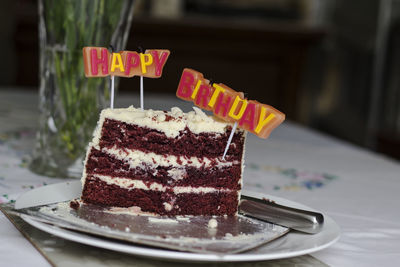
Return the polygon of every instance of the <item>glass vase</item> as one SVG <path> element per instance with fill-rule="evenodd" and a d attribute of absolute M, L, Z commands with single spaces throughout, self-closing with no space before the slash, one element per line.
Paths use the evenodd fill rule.
<path fill-rule="evenodd" d="M 82 51 L 83 46 L 98 46 L 107 47 L 111 44 L 116 51 L 123 50 L 127 40 L 132 18 L 134 0 L 113 1 L 109 0 L 39 0 L 40 85 L 39 94 L 39 103 L 40 115 L 36 146 L 29 167 L 33 172 L 52 177 L 80 177 L 82 172 L 85 151 L 99 116 L 100 110 L 108 106 L 110 97 L 109 86 L 110 78 L 86 78 L 84 74 L 84 67 Z"/>

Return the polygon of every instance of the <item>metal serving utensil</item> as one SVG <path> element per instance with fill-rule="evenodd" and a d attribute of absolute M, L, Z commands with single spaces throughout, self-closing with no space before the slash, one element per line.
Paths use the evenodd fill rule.
<path fill-rule="evenodd" d="M 244 215 L 290 228 L 299 231 L 311 234 L 315 234 L 321 231 L 323 226 L 324 218 L 322 214 L 317 212 L 299 209 L 286 206 L 280 205 L 271 200 L 254 198 L 246 195 L 242 195 L 239 204 L 239 212 Z"/>

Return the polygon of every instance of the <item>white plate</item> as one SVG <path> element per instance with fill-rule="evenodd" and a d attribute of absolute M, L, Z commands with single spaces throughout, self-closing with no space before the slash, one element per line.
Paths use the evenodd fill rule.
<path fill-rule="evenodd" d="M 321 232 L 317 234 L 311 235 L 293 231 L 278 239 L 260 247 L 240 254 L 220 255 L 191 253 L 154 248 L 120 242 L 118 240 L 104 239 L 64 229 L 36 221 L 22 215 L 22 218 L 31 225 L 39 229 L 59 237 L 76 242 L 121 252 L 137 255 L 154 258 L 174 260 L 204 262 L 230 262 L 253 261 L 279 259 L 303 255 L 315 252 L 323 249 L 331 245 L 338 240 L 340 233 L 340 228 L 331 218 L 325 215 L 325 220 L 323 228 Z M 16 206 L 18 206 L 20 201 L 27 201 L 30 197 L 31 203 L 35 203 L 44 198 L 49 200 L 49 196 L 56 195 L 54 189 L 64 194 L 67 192 L 72 196 L 80 193 L 75 191 L 81 188 L 75 185 L 80 181 L 64 183 L 42 187 L 39 194 L 35 194 L 34 189 L 16 201 Z M 244 194 L 254 197 L 260 198 L 264 197 L 273 200 L 279 204 L 304 209 L 312 210 L 311 208 L 282 198 L 247 191 L 243 191 Z M 54 203 L 61 200 L 54 199 Z"/>

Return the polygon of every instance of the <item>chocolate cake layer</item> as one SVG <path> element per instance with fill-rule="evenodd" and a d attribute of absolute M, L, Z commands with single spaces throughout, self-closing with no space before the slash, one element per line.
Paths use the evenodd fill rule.
<path fill-rule="evenodd" d="M 167 167 L 159 166 L 155 168 L 148 166 L 144 164 L 133 169 L 131 168 L 129 164 L 113 157 L 113 156 L 93 148 L 92 148 L 86 163 L 86 171 L 88 175 L 95 174 L 105 175 L 113 177 L 120 177 L 141 180 L 148 182 L 156 182 L 163 185 L 174 186 L 213 187 L 240 190 L 240 186 L 239 181 L 241 177 L 241 165 L 237 164 L 229 167 L 212 167 L 208 168 L 202 167 L 198 168 L 187 166 L 182 166 L 183 177 L 171 177 L 168 171 L 172 169 L 172 167 Z"/>
<path fill-rule="evenodd" d="M 165 192 L 149 190 L 135 189 L 128 190 L 115 185 L 111 185 L 97 178 L 87 177 L 82 194 L 82 199 L 84 202 L 108 207 L 112 206 L 119 207 L 129 207 L 136 206 L 140 207 L 143 212 L 153 212 L 162 215 L 235 215 L 237 211 L 238 201 L 238 196 L 236 191 L 232 192 L 225 192 L 203 193 L 198 194 L 194 193 L 187 193 L 175 194 L 172 192 Z"/>
<path fill-rule="evenodd" d="M 147 152 L 153 152 L 159 154 L 194 156 L 201 157 L 218 158 L 222 157 L 230 132 L 229 128 L 225 134 L 206 133 L 194 134 L 186 127 L 184 131 L 181 131 L 179 136 L 175 138 L 169 138 L 162 132 L 152 129 L 109 119 L 105 119 L 100 141 L 100 148 L 106 147 L 110 148 L 115 146 L 122 149 L 124 148 L 135 149 Z M 237 131 L 234 136 L 226 157 L 226 161 L 235 160 L 241 160 L 244 142 L 244 133 L 241 131 Z"/>
<path fill-rule="evenodd" d="M 232 129 L 231 124 L 216 120 L 206 115 L 201 110 L 196 109 L 192 112 L 184 113 L 177 108 L 172 108 L 170 112 L 155 111 L 151 110 L 144 111 L 130 107 L 126 109 L 107 109 L 102 111 L 96 131 L 87 155 L 82 181 L 84 185 L 82 196 L 83 202 L 108 207 L 119 207 L 123 208 L 140 207 L 142 211 L 163 215 L 237 215 L 237 210 L 242 178 L 245 132 L 241 130 L 236 131 L 226 157 L 222 159 L 225 147 Z"/>

